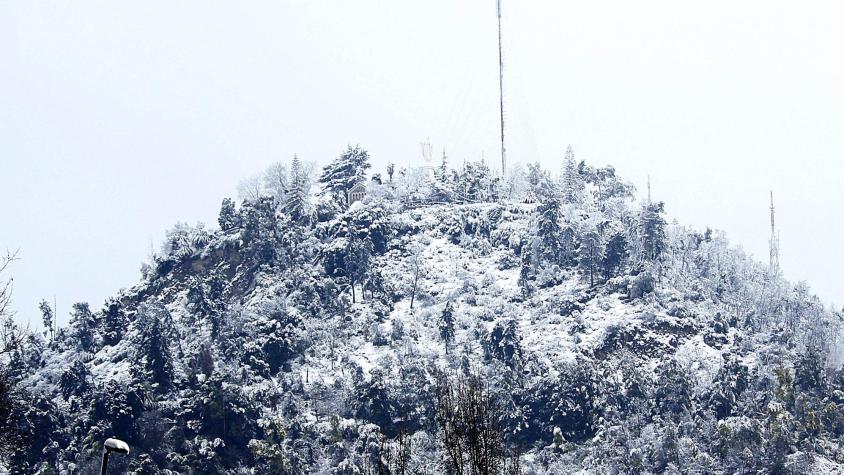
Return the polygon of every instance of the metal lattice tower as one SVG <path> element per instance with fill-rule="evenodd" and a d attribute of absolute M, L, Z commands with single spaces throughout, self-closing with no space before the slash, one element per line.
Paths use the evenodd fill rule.
<path fill-rule="evenodd" d="M 775 210 L 773 200 L 772 190 L 770 196 L 770 214 L 771 234 L 769 242 L 769 265 L 771 273 L 778 273 L 780 268 L 779 255 L 779 234 L 775 226 Z"/>
<path fill-rule="evenodd" d="M 499 103 L 500 107 L 500 128 L 501 150 L 501 156 L 502 176 L 504 176 L 506 172 L 505 145 L 505 138 L 504 129 L 505 131 L 503 96 L 503 71 L 504 67 L 503 58 L 502 35 L 501 20 L 502 20 L 501 7 L 501 0 L 497 0 L 498 32 L 499 66 L 499 85 L 500 99 Z"/>

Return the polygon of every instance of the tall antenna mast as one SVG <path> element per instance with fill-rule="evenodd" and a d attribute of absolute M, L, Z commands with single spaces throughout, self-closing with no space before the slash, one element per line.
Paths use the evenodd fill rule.
<path fill-rule="evenodd" d="M 503 70 L 504 66 L 503 59 L 502 36 L 501 19 L 502 19 L 501 8 L 501 0 L 497 0 L 498 32 L 499 65 L 499 80 L 500 102 L 500 127 L 501 149 L 501 156 L 502 176 L 504 176 L 506 171 L 505 148 L 505 138 L 504 131 L 505 125 L 504 120 L 503 97 Z"/>
<path fill-rule="evenodd" d="M 772 190 L 770 193 L 770 213 L 771 235 L 769 243 L 770 260 L 769 264 L 771 272 L 775 274 L 779 272 L 779 235 L 775 226 L 775 210 L 773 200 Z"/>

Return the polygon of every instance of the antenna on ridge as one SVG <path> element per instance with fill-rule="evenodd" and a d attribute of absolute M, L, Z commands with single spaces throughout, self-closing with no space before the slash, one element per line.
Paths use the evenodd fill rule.
<path fill-rule="evenodd" d="M 649 206 L 652 202 L 651 197 L 651 186 L 650 177 L 648 174 L 647 179 L 647 202 Z"/>
<path fill-rule="evenodd" d="M 776 229 L 775 224 L 775 209 L 773 199 L 772 189 L 770 192 L 770 213 L 771 235 L 769 242 L 769 264 L 770 270 L 773 274 L 777 274 L 780 270 L 779 255 L 779 234 Z"/>
<path fill-rule="evenodd" d="M 501 5 L 502 0 L 497 0 L 498 32 L 499 65 L 499 72 L 500 112 L 500 127 L 501 149 L 501 158 L 502 176 L 504 176 L 506 172 L 505 145 L 504 125 L 503 90 L 503 70 L 504 66 L 503 59 L 502 34 L 501 21 L 502 20 Z"/>
<path fill-rule="evenodd" d="M 427 166 L 432 160 L 432 146 L 429 137 L 426 141 L 420 142 L 422 156 L 424 161 Z"/>

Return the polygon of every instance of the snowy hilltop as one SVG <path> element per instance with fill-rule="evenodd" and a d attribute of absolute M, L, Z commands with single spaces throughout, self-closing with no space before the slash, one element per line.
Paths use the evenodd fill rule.
<path fill-rule="evenodd" d="M 113 473 L 395 474 L 844 473 L 844 375 L 839 348 L 842 314 L 828 309 L 802 284 L 791 284 L 729 243 L 721 231 L 691 229 L 666 218 L 664 203 L 636 199 L 633 188 L 610 167 L 594 168 L 567 151 L 559 177 L 534 163 L 497 177 L 483 162 L 430 168 L 372 171 L 365 149 L 351 147 L 315 175 L 298 158 L 243 183 L 243 202 L 223 200 L 217 229 L 178 224 L 143 271 L 143 280 L 96 308 L 76 303 L 68 327 L 30 335 L 4 357 L 6 423 L 0 448 L 11 473 L 97 473 L 103 440 L 116 436 L 131 445 L 130 455 L 112 457 Z M 52 308 L 43 303 L 46 328 L 52 328 Z"/>

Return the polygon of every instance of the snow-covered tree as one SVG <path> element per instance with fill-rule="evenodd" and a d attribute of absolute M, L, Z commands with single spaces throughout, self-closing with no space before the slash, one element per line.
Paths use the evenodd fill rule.
<path fill-rule="evenodd" d="M 666 243 L 666 223 L 662 215 L 664 208 L 664 204 L 660 201 L 659 203 L 647 204 L 640 214 L 639 223 L 639 235 L 641 240 L 643 253 L 643 258 L 648 261 L 655 261 L 659 259 L 665 249 Z"/>
<path fill-rule="evenodd" d="M 607 240 L 602 258 L 601 263 L 605 279 L 608 279 L 616 275 L 622 269 L 629 254 L 627 240 L 624 234 L 620 232 L 616 232 Z"/>
<path fill-rule="evenodd" d="M 55 335 L 55 330 L 54 326 L 55 320 L 54 312 L 51 306 L 46 300 L 42 300 L 39 304 L 39 309 L 42 315 L 42 323 L 45 329 L 44 331 L 44 335 L 49 337 L 52 341 Z"/>
<path fill-rule="evenodd" d="M 528 186 L 526 192 L 526 202 L 544 201 L 549 198 L 549 194 L 553 192 L 551 180 L 546 171 L 542 169 L 541 165 L 537 162 L 527 163 L 526 179 Z"/>
<path fill-rule="evenodd" d="M 534 258 L 540 259 L 541 262 L 546 262 L 557 264 L 561 262 L 562 258 L 562 245 L 564 224 L 559 201 L 553 197 L 548 197 L 536 208 L 536 218 L 535 245 L 536 251 Z"/>
<path fill-rule="evenodd" d="M 139 309 L 135 322 L 137 330 L 136 349 L 137 347 L 136 361 L 133 371 L 136 377 L 142 381 L 151 385 L 156 391 L 167 392 L 172 386 L 174 374 L 170 345 L 171 337 L 169 328 L 171 318 L 169 313 L 162 305 L 146 304 Z"/>
<path fill-rule="evenodd" d="M 278 205 L 283 203 L 287 195 L 290 184 L 288 180 L 288 173 L 286 165 L 280 162 L 275 162 L 266 169 L 263 174 L 262 193 L 273 197 Z"/>
<path fill-rule="evenodd" d="M 71 334 L 74 341 L 82 351 L 90 351 L 94 350 L 97 327 L 97 322 L 87 303 L 83 302 L 73 304 L 69 324 L 70 322 Z"/>
<path fill-rule="evenodd" d="M 579 265 L 589 276 L 590 287 L 595 286 L 595 275 L 597 274 L 603 258 L 603 245 L 600 232 L 599 233 L 598 224 L 593 220 L 585 222 L 580 239 Z"/>
<path fill-rule="evenodd" d="M 522 352 L 521 339 L 518 330 L 518 325 L 515 319 L 508 319 L 506 320 L 497 322 L 493 328 L 484 337 L 482 343 L 484 354 L 487 359 L 496 359 L 504 363 L 512 368 L 516 368 L 521 363 Z"/>
<path fill-rule="evenodd" d="M 303 222 L 308 216 L 308 194 L 309 186 L 307 173 L 301 161 L 295 154 L 290 169 L 289 189 L 283 201 L 282 210 L 289 215 L 292 221 L 299 223 Z"/>
<path fill-rule="evenodd" d="M 265 195 L 264 190 L 264 179 L 263 175 L 259 173 L 242 180 L 238 185 L 237 189 L 239 198 L 244 201 L 255 201 Z"/>
<path fill-rule="evenodd" d="M 222 202 L 219 214 L 218 221 L 221 230 L 225 232 L 232 230 L 240 225 L 240 220 L 233 201 L 229 198 L 225 198 Z"/>
<path fill-rule="evenodd" d="M 579 202 L 581 193 L 583 188 L 583 181 L 580 175 L 572 147 L 569 145 L 566 150 L 564 160 L 562 178 L 562 191 L 564 202 L 570 204 L 575 204 Z"/>
<path fill-rule="evenodd" d="M 379 369 L 372 369 L 368 379 L 361 374 L 357 377 L 354 390 L 351 396 L 350 406 L 355 418 L 376 424 L 383 430 L 388 431 L 392 430 L 395 409 L 385 375 Z"/>
<path fill-rule="evenodd" d="M 122 305 L 120 301 L 111 297 L 105 303 L 100 320 L 100 332 L 104 345 L 115 345 L 120 342 L 127 329 L 129 322 Z"/>
<path fill-rule="evenodd" d="M 359 145 L 354 147 L 350 146 L 340 156 L 324 167 L 318 181 L 323 185 L 324 193 L 330 194 L 336 202 L 348 205 L 348 193 L 355 185 L 362 184 L 365 180 L 366 171 L 370 166 L 368 152 Z"/>
<path fill-rule="evenodd" d="M 84 363 L 79 360 L 75 360 L 70 366 L 62 375 L 59 382 L 59 387 L 64 398 L 67 399 L 74 395 L 81 396 L 89 393 L 93 385 L 90 372 Z"/>

